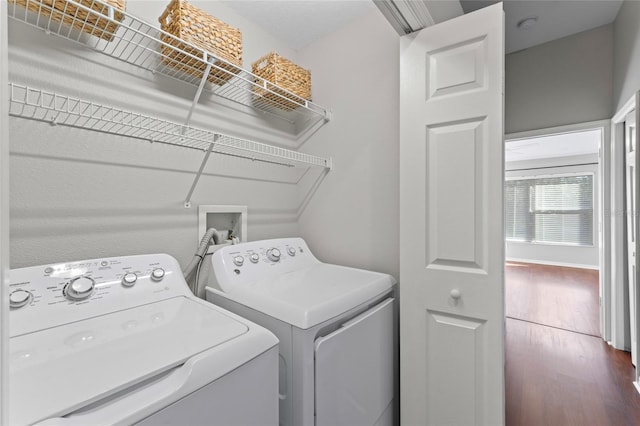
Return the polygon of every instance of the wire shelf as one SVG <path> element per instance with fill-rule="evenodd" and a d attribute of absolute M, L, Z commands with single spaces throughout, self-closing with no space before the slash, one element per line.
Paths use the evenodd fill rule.
<path fill-rule="evenodd" d="M 13 116 L 47 122 L 56 125 L 61 125 L 85 129 L 143 140 L 214 153 L 291 167 L 309 167 L 314 166 L 329 169 L 333 166 L 331 158 L 324 158 L 266 144 L 238 138 L 215 132 L 196 128 L 88 101 L 9 82 L 10 100 L 9 114 Z"/>
<path fill-rule="evenodd" d="M 124 62 L 198 86 L 203 82 L 205 89 L 229 101 L 253 108 L 258 111 L 296 125 L 300 129 L 322 120 L 329 121 L 330 111 L 310 101 L 304 99 L 214 55 L 186 42 L 100 0 L 8 0 L 9 17 L 39 28 L 57 36 L 67 39 Z M 187 47 L 189 51 L 180 49 L 173 44 Z M 106 15 L 95 10 L 107 11 Z"/>

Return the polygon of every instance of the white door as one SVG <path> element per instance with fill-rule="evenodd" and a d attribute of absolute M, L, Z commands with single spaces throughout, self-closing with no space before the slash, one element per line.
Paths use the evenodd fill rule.
<path fill-rule="evenodd" d="M 401 417 L 403 425 L 499 425 L 504 423 L 504 318 L 503 139 L 504 22 L 502 3 L 494 5 L 403 37 L 401 41 L 400 186 L 401 231 L 400 254 L 401 358 Z"/>
<path fill-rule="evenodd" d="M 636 123 L 635 116 L 636 112 L 635 110 L 628 114 L 625 120 L 625 165 L 626 193 L 627 229 L 628 276 L 629 296 L 630 328 L 631 340 L 632 364 L 636 365 L 637 354 L 636 299 L 637 288 L 636 275 L 637 228 L 638 224 L 636 213 L 637 174 L 636 137 Z"/>

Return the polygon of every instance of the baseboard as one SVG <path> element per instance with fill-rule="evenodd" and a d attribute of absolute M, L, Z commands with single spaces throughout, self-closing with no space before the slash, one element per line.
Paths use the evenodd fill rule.
<path fill-rule="evenodd" d="M 515 262 L 537 264 L 555 266 L 568 267 L 584 269 L 599 270 L 599 266 L 590 265 L 559 262 L 540 260 L 525 259 L 513 258 L 506 258 L 506 262 Z"/>
<path fill-rule="evenodd" d="M 631 349 L 623 344 L 621 345 L 615 345 L 617 344 L 613 341 L 606 341 L 607 344 L 613 348 L 617 350 L 623 351 L 631 353 Z"/>

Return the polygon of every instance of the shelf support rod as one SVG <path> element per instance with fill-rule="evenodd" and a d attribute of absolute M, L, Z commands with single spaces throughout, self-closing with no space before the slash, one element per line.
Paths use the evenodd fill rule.
<path fill-rule="evenodd" d="M 210 143 L 199 169 L 196 175 L 189 191 L 186 197 L 183 207 L 187 209 L 191 207 L 191 198 L 194 191 L 196 187 L 203 172 L 205 166 L 207 162 L 212 151 L 213 147 L 218 140 L 220 136 L 216 134 L 214 137 L 214 142 Z"/>
<path fill-rule="evenodd" d="M 210 59 L 205 51 L 204 58 L 207 63 L 207 65 L 202 78 L 197 89 L 194 99 L 190 108 L 184 125 L 185 127 L 189 126 L 192 116 L 192 115 L 199 100 L 203 91 L 206 82 L 212 67 L 212 63 L 213 59 Z M 184 127 L 183 129 L 183 135 L 184 133 Z"/>

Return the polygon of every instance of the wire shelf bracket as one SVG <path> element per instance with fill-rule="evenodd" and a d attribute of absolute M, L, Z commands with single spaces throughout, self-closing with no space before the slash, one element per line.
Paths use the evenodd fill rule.
<path fill-rule="evenodd" d="M 204 88 L 213 63 L 209 61 L 205 70 L 202 78 L 198 87 L 190 108 L 185 121 L 185 126 L 189 126 L 191 119 L 193 113 L 200 99 L 202 92 Z"/>
<path fill-rule="evenodd" d="M 74 42 L 126 63 L 197 86 L 198 92 L 192 110 L 204 89 L 223 99 L 249 107 L 255 111 L 283 120 L 294 125 L 298 133 L 317 122 L 327 123 L 332 117 L 329 110 L 290 92 L 215 55 L 159 29 L 132 15 L 99 0 L 22 0 L 22 4 L 18 4 L 18 0 L 8 0 L 8 15 L 13 19 L 41 29 L 48 33 Z M 107 10 L 105 15 L 95 10 Z M 58 23 L 61 18 L 66 24 Z"/>
<path fill-rule="evenodd" d="M 202 162 L 196 175 L 189 191 L 187 195 L 183 206 L 187 209 L 191 207 L 191 198 L 193 194 L 205 167 L 214 146 L 218 139 L 218 135 L 215 135 L 213 143 L 209 144 L 209 147 L 206 152 Z"/>

